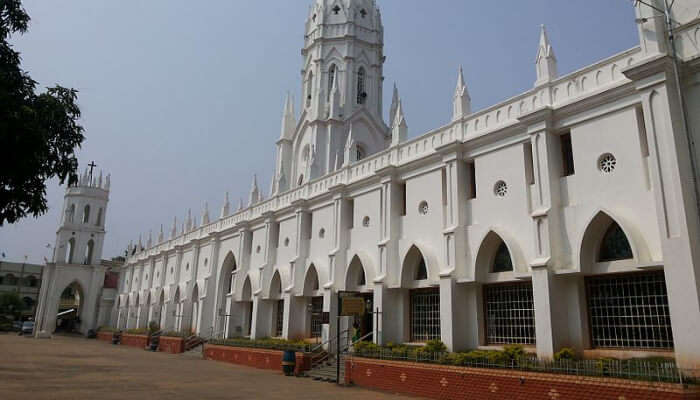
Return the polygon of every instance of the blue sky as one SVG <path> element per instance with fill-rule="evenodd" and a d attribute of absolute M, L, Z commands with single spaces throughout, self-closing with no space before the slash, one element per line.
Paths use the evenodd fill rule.
<path fill-rule="evenodd" d="M 76 0 L 66 1 L 24 0 L 24 4 L 32 19 L 29 33 L 12 38 L 16 48 L 22 53 L 23 66 L 42 87 L 58 84 L 80 90 L 79 97 L 87 139 L 78 154 L 82 167 L 92 160 L 112 174 L 112 192 L 107 214 L 107 236 L 103 258 L 119 255 L 130 241 L 152 229 L 155 237 L 162 223 L 167 233 L 176 214 L 181 222 L 189 207 L 197 217 L 208 200 L 212 216 L 218 215 L 226 191 L 230 192 L 233 204 L 248 194 L 253 173 L 257 173 L 266 194 L 274 164 L 274 143 L 278 136 L 285 93 L 292 90 L 299 106 L 301 55 L 304 23 L 311 0 L 209 0 L 205 2 L 178 0 Z M 385 28 L 385 105 L 390 104 L 391 85 L 397 81 L 412 138 L 449 122 L 458 66 L 462 64 L 475 111 L 530 89 L 535 79 L 534 63 L 540 24 L 545 24 L 559 62 L 559 72 L 563 75 L 638 44 L 631 0 L 481 0 L 378 0 Z M 6 253 L 5 261 L 41 262 L 50 252 L 46 245 L 54 242 L 65 190 L 52 180 L 48 189 L 50 212 L 37 219 L 31 218 L 0 228 L 0 251 Z"/>

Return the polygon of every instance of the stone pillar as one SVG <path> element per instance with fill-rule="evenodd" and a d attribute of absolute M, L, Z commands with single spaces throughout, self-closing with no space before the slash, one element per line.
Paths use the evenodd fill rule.
<path fill-rule="evenodd" d="M 283 294 L 284 300 L 284 312 L 283 337 L 287 339 L 304 339 L 307 335 L 306 325 L 308 325 L 308 311 L 306 298 L 293 295 L 289 293 Z"/>
<path fill-rule="evenodd" d="M 561 153 L 559 137 L 552 131 L 552 110 L 548 106 L 518 118 L 524 124 L 530 136 L 530 144 L 532 152 L 532 175 L 534 179 L 534 193 L 527 193 L 533 199 L 531 211 L 535 258 L 530 261 L 534 299 L 536 326 L 537 356 L 542 359 L 551 359 L 555 352 L 559 350 L 559 341 L 565 339 L 566 333 L 564 329 L 567 324 L 555 324 L 553 318 L 554 309 L 551 300 L 556 279 L 552 274 L 552 270 L 561 263 L 560 238 L 562 234 L 560 227 L 560 198 L 559 181 L 562 173 Z"/>
<path fill-rule="evenodd" d="M 628 68 L 622 72 L 636 83 L 641 98 L 649 148 L 652 187 L 654 192 L 657 218 L 660 234 L 673 335 L 676 360 L 679 367 L 696 369 L 700 364 L 700 341 L 697 337 L 700 327 L 700 218 L 697 199 L 696 176 L 693 170 L 691 153 L 674 77 L 671 58 L 663 56 L 638 66 Z"/>
<path fill-rule="evenodd" d="M 255 295 L 253 302 L 253 317 L 251 333 L 251 339 L 260 339 L 272 336 L 271 324 L 272 322 L 272 302 L 268 300 L 264 300 L 261 295 Z"/>

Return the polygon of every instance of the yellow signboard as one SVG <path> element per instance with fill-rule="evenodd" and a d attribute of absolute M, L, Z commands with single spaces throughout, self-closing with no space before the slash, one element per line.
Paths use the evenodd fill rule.
<path fill-rule="evenodd" d="M 364 299 L 360 297 L 343 297 L 341 306 L 342 316 L 347 316 L 360 315 L 364 314 L 365 310 L 365 306 Z"/>

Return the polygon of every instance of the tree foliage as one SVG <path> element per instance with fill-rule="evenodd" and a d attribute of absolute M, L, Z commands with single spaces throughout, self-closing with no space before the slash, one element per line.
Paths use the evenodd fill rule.
<path fill-rule="evenodd" d="M 80 117 L 80 110 L 77 104 L 77 91 L 59 86 L 48 88 L 44 93 L 36 93 L 36 83 L 21 67 L 21 57 L 8 42 L 10 36 L 15 33 L 23 34 L 27 31 L 30 19 L 19 0 L 0 0 L 0 227 L 6 222 L 12 223 L 29 215 L 36 217 L 45 213 L 48 209 L 46 197 L 46 180 L 57 177 L 61 183 L 74 183 L 77 179 L 76 171 L 78 166 L 75 150 L 84 141 L 83 128 L 77 122 Z"/>
<path fill-rule="evenodd" d="M 5 292 L 0 294 L 0 314 L 13 314 L 17 313 L 25 308 L 25 303 L 21 299 L 17 292 Z"/>

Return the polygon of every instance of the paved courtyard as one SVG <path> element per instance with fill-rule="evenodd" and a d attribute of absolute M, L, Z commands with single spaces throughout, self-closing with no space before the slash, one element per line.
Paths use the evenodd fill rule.
<path fill-rule="evenodd" d="M 408 399 L 403 397 L 355 388 L 345 388 L 308 379 L 286 377 L 279 373 L 200 359 L 187 356 L 148 352 L 125 346 L 114 346 L 106 342 L 73 337 L 56 337 L 50 340 L 31 339 L 8 334 L 0 334 L 0 399 L 7 400 L 15 399 L 32 400 L 49 399 L 54 400 L 71 399 L 169 399 L 286 399 Z"/>

